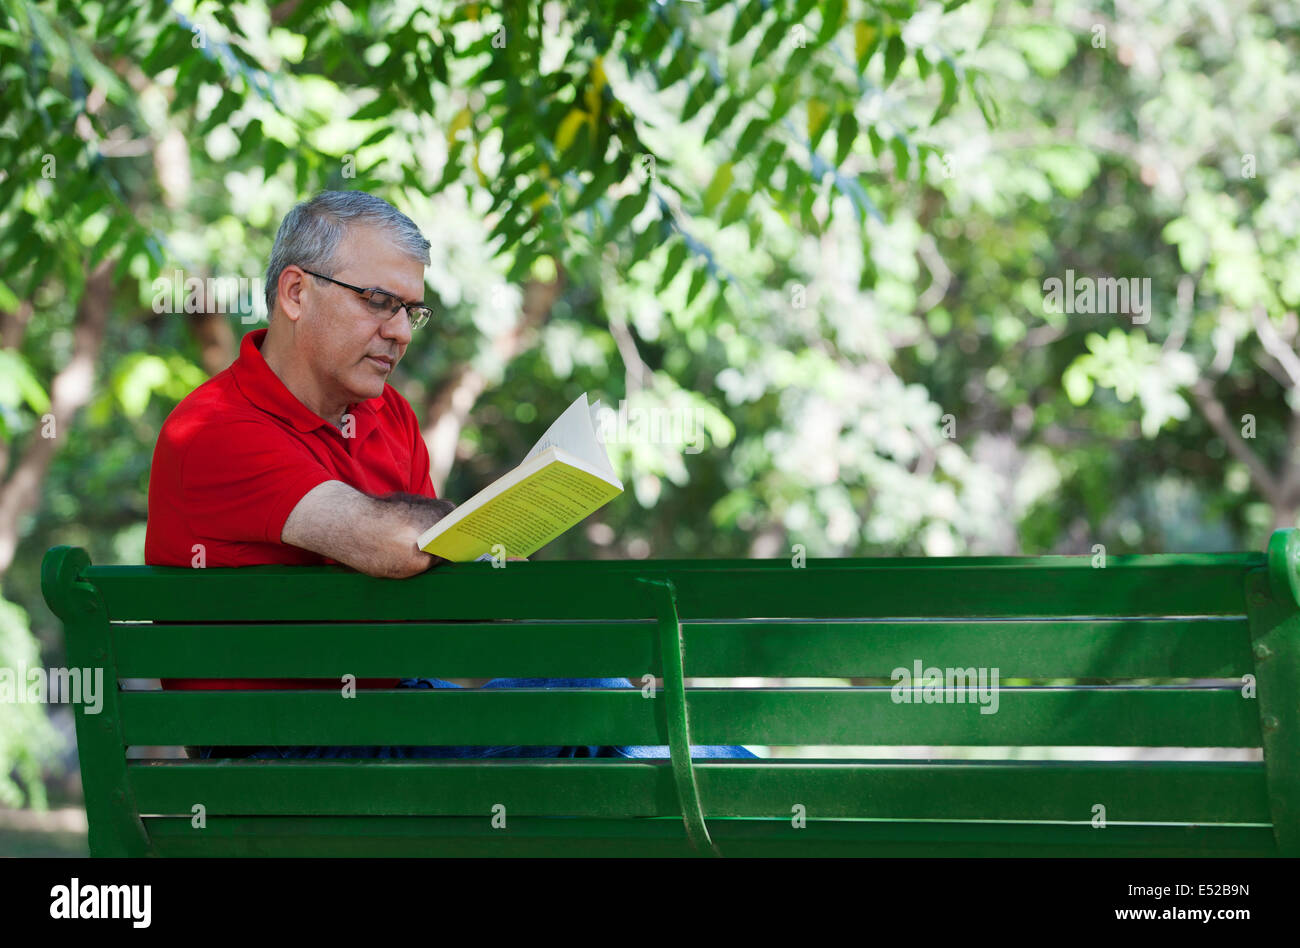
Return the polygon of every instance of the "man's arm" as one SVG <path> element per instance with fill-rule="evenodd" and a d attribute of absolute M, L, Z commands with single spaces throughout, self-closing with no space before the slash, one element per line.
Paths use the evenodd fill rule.
<path fill-rule="evenodd" d="M 410 494 L 397 494 L 382 498 L 371 497 L 340 481 L 332 480 L 320 484 L 306 493 L 293 509 L 285 522 L 281 542 L 313 551 L 372 576 L 391 578 L 404 578 L 418 574 L 441 560 L 419 549 L 416 542 L 420 534 L 451 512 L 455 505 L 449 501 Z"/>

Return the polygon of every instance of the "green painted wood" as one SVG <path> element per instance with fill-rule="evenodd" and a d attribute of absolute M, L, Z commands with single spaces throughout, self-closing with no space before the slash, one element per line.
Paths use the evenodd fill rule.
<path fill-rule="evenodd" d="M 801 804 L 808 819 L 843 818 L 1074 821 L 1091 819 L 1095 803 L 1104 804 L 1109 821 L 1270 824 L 1270 809 L 1262 762 L 897 761 L 712 760 L 694 763 L 702 810 L 707 819 L 785 816 Z M 143 814 L 184 815 L 201 802 L 209 815 L 307 816 L 316 815 L 458 816 L 482 813 L 498 802 L 516 816 L 639 817 L 680 817 L 680 810 L 671 767 L 667 762 L 604 760 L 495 760 L 297 760 L 131 761 L 127 777 Z"/>
<path fill-rule="evenodd" d="M 699 677 L 891 677 L 895 667 L 911 667 L 917 657 L 937 667 L 999 667 L 1002 678 L 1094 678 L 1098 679 L 1239 677 L 1252 668 L 1248 623 L 1241 616 L 1197 619 L 1065 620 L 934 620 L 850 622 L 814 621 L 683 622 L 688 675 Z"/>
<path fill-rule="evenodd" d="M 1242 699 L 1238 688 L 1145 687 L 1001 688 L 997 713 L 983 714 L 976 704 L 897 704 L 889 687 L 822 689 L 690 689 L 687 694 L 693 744 L 869 744 L 1260 747 L 1260 725 L 1255 706 Z M 358 692 L 352 699 L 321 691 L 131 692 L 120 695 L 126 743 L 142 745 L 250 744 L 395 744 L 406 745 L 581 744 L 668 744 L 663 702 L 645 700 L 638 689 L 403 689 Z"/>
<path fill-rule="evenodd" d="M 86 577 L 102 590 L 111 619 L 186 622 L 227 621 L 332 621 L 646 618 L 634 585 L 642 578 L 672 578 L 677 591 L 679 615 L 684 619 L 873 617 L 1123 616 L 1245 615 L 1244 574 L 1265 564 L 1263 554 L 1111 556 L 1105 569 L 1093 569 L 1090 557 L 1005 558 L 971 563 L 958 558 L 809 560 L 804 568 L 792 568 L 787 561 L 746 560 L 518 563 L 504 570 L 481 564 L 458 564 L 402 580 L 378 579 L 336 567 L 299 568 L 275 566 L 199 570 L 155 567 L 91 567 Z M 581 595 L 556 595 L 564 589 L 581 590 Z"/>
<path fill-rule="evenodd" d="M 692 849 L 699 855 L 719 856 L 710 838 L 701 807 L 698 788 L 689 751 L 691 743 L 687 697 L 685 692 L 683 644 L 675 601 L 675 591 L 671 580 L 646 581 L 659 618 L 660 642 L 663 666 L 665 713 L 668 727 L 671 765 L 680 811 Z"/>
<path fill-rule="evenodd" d="M 635 677 L 657 671 L 660 665 L 657 631 L 653 619 L 591 622 L 401 623 L 270 623 L 193 625 L 113 624 L 122 672 L 131 677 L 310 677 L 338 677 L 347 672 L 360 677 Z"/>
<path fill-rule="evenodd" d="M 984 715 L 977 704 L 894 704 L 890 688 L 798 689 L 699 689 L 690 691 L 694 738 L 698 743 L 845 744 L 988 746 L 1119 746 L 1260 747 L 1259 721 L 1235 688 L 1081 686 L 1000 688 L 998 712 Z"/>
<path fill-rule="evenodd" d="M 193 829 L 188 818 L 150 817 L 145 821 L 160 853 L 169 856 L 381 857 L 460 856 L 625 857 L 638 858 L 684 856 L 691 853 L 681 819 L 605 820 L 527 818 L 508 819 L 506 828 L 493 830 L 487 814 L 481 817 L 378 817 L 298 818 L 292 817 L 212 818 L 202 830 Z M 790 820 L 711 820 L 712 835 L 724 856 L 863 857 L 1253 857 L 1277 855 L 1268 828 L 1165 825 L 1108 825 L 1104 830 L 1078 824 L 854 821 L 809 821 L 805 829 L 793 829 Z"/>
<path fill-rule="evenodd" d="M 1244 699 L 1236 686 L 1001 688 L 997 714 L 981 715 L 977 704 L 897 704 L 888 688 L 683 689 L 675 694 L 679 715 L 634 689 L 364 692 L 350 700 L 332 692 L 110 693 L 103 722 L 77 717 L 94 855 L 686 855 L 694 852 L 683 816 L 682 774 L 699 799 L 694 825 L 722 855 L 1295 855 L 1300 669 L 1300 540 L 1296 531 L 1278 531 L 1265 554 L 1112 556 L 1101 570 L 1087 557 L 814 560 L 796 570 L 788 560 L 652 561 L 457 565 L 408 580 L 379 580 L 336 567 L 199 570 L 92 566 L 84 551 L 54 548 L 41 566 L 45 597 L 65 624 L 73 664 L 104 664 L 109 677 L 465 676 L 630 677 L 666 671 L 665 682 L 695 677 L 888 677 L 897 666 L 998 667 L 1001 678 L 1184 679 L 1257 677 L 1261 699 Z M 1264 763 L 692 760 L 679 753 L 688 743 L 1207 746 L 1264 747 Z M 667 761 L 125 761 L 123 745 L 203 743 L 674 744 L 678 771 Z M 670 618 L 645 595 L 646 581 L 674 591 L 676 616 Z M 192 803 L 210 806 L 207 830 L 190 828 Z M 491 829 L 492 802 L 507 805 L 509 829 Z M 1106 829 L 1089 825 L 1096 802 L 1107 807 Z M 795 803 L 806 811 L 806 829 L 790 823 Z"/>
<path fill-rule="evenodd" d="M 1287 612 L 1300 609 L 1300 531 L 1280 529 L 1272 533 L 1266 553 L 1269 573 L 1269 584 L 1273 595 Z"/>
<path fill-rule="evenodd" d="M 104 603 L 96 588 L 82 579 L 90 563 L 89 555 L 80 548 L 61 546 L 51 549 L 42 561 L 41 582 L 43 596 L 51 609 L 63 622 L 69 667 L 103 670 L 103 694 L 98 714 L 90 714 L 85 704 L 73 705 L 74 718 L 88 822 L 88 845 L 91 855 L 115 857 L 147 855 L 151 848 L 125 775 L 124 738 L 118 703 L 117 673 Z"/>
<path fill-rule="evenodd" d="M 937 667 L 999 666 L 1003 677 L 1104 679 L 1238 677 L 1253 670 L 1249 624 L 1243 616 L 1202 619 L 890 621 L 764 620 L 682 623 L 688 675 L 699 677 L 889 677 L 895 667 L 909 667 L 918 655 Z M 507 621 L 488 623 L 391 622 L 387 623 L 114 624 L 112 630 L 121 675 L 132 677 L 337 677 L 347 672 L 362 677 L 638 677 L 661 669 L 657 633 L 653 620 L 574 622 Z"/>
<path fill-rule="evenodd" d="M 1248 586 L 1256 662 L 1257 704 L 1266 765 L 1273 827 L 1279 850 L 1283 855 L 1300 856 L 1300 615 L 1290 603 L 1291 586 L 1261 570 L 1251 574 Z"/>

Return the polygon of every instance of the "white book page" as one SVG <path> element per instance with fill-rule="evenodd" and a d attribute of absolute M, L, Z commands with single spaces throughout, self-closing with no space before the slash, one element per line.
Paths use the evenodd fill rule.
<path fill-rule="evenodd" d="M 598 432 L 598 401 L 588 407 L 586 393 L 582 393 L 552 424 L 524 458 L 525 463 L 549 447 L 558 447 L 585 461 L 613 481 L 619 480 L 609 461 L 607 452 Z"/>

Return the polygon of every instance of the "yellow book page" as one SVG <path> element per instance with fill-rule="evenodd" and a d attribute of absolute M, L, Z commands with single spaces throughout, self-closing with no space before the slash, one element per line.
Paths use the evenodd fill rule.
<path fill-rule="evenodd" d="M 496 497 L 462 519 L 422 547 L 424 551 L 453 562 L 469 562 L 491 552 L 494 545 L 501 543 L 507 556 L 528 556 L 576 524 L 620 493 L 619 489 L 596 476 L 555 461 Z"/>

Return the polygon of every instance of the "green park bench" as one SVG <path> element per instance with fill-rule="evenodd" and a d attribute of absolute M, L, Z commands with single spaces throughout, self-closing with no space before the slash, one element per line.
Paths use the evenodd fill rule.
<path fill-rule="evenodd" d="M 1256 553 L 1091 556 L 546 562 L 448 565 L 407 580 L 378 580 L 340 567 L 208 569 L 93 566 L 85 550 L 63 546 L 48 550 L 41 569 L 44 598 L 64 623 L 70 668 L 105 667 L 104 679 L 174 677 L 593 677 L 662 678 L 654 689 L 400 689 L 376 691 L 140 691 L 107 687 L 101 714 L 74 713 L 93 856 L 729 855 L 1300 856 L 1300 532 L 1284 529 Z M 669 745 L 672 759 L 213 760 L 128 758 L 131 745 Z M 690 744 L 1262 748 L 1262 760 L 689 759 Z M 926 668 L 1000 671 L 995 714 L 958 681 L 904 703 L 891 682 L 919 662 Z M 885 683 L 858 687 L 685 687 L 685 678 L 877 679 Z"/>

